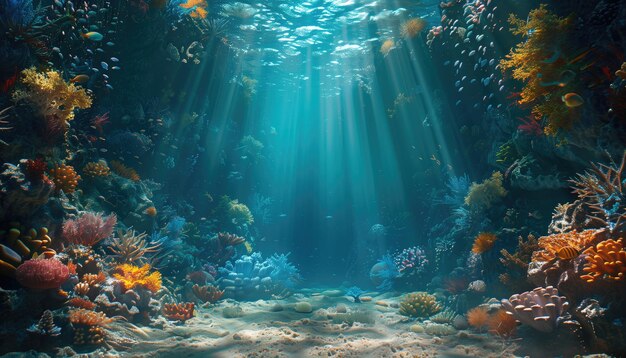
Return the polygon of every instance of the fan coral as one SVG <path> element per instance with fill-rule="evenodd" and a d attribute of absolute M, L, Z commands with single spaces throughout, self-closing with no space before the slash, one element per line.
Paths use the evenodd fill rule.
<path fill-rule="evenodd" d="M 78 175 L 73 167 L 65 164 L 55 165 L 55 168 L 51 169 L 50 172 L 57 191 L 61 190 L 66 193 L 73 193 L 78 185 L 78 181 L 82 178 Z"/>
<path fill-rule="evenodd" d="M 167 303 L 163 305 L 162 312 L 165 317 L 171 320 L 181 321 L 184 322 L 194 317 L 194 309 L 195 305 L 192 301 L 187 303 L 181 303 L 177 304 L 175 303 L 169 304 Z"/>
<path fill-rule="evenodd" d="M 140 177 L 136 171 L 132 168 L 126 166 L 122 163 L 118 161 L 114 160 L 113 159 L 110 163 L 111 167 L 116 174 L 122 177 L 133 181 L 136 182 L 140 181 Z"/>
<path fill-rule="evenodd" d="M 213 304 L 222 298 L 224 291 L 220 290 L 216 287 L 212 285 L 200 286 L 198 284 L 194 284 L 192 288 L 194 295 L 204 303 L 209 303 Z"/>
<path fill-rule="evenodd" d="M 16 279 L 22 286 L 34 289 L 58 289 L 69 277 L 69 271 L 67 267 L 57 259 L 52 258 L 50 259 L 38 259 L 28 260 L 18 267 L 16 271 Z"/>
<path fill-rule="evenodd" d="M 355 303 L 361 303 L 360 296 L 366 293 L 366 291 L 364 291 L 358 287 L 354 286 L 350 288 L 346 291 L 346 296 L 351 297 Z"/>
<path fill-rule="evenodd" d="M 110 169 L 107 164 L 103 161 L 99 161 L 97 162 L 90 162 L 86 164 L 83 168 L 83 173 L 85 176 L 94 178 L 97 177 L 105 177 L 110 175 Z"/>
<path fill-rule="evenodd" d="M 481 212 L 491 207 L 495 203 L 501 200 L 502 197 L 506 196 L 507 192 L 503 186 L 503 177 L 502 173 L 495 171 L 490 178 L 486 179 L 481 183 L 472 183 L 464 200 L 465 204 L 469 206 L 472 211 Z"/>
<path fill-rule="evenodd" d="M 580 277 L 590 283 L 603 279 L 605 280 L 622 281 L 626 273 L 626 252 L 623 245 L 623 239 L 621 238 L 616 241 L 612 239 L 605 240 L 597 244 L 595 248 L 591 247 L 585 250 L 586 260 L 583 270 L 586 274 Z"/>
<path fill-rule="evenodd" d="M 105 327 L 113 321 L 113 319 L 109 318 L 103 313 L 79 308 L 80 309 L 74 309 L 69 311 L 68 320 L 71 322 L 74 329 L 74 343 L 78 345 L 92 344 L 97 345 L 105 343 L 106 333 Z"/>
<path fill-rule="evenodd" d="M 113 213 L 105 218 L 101 213 L 84 212 L 77 219 L 69 219 L 64 222 L 62 228 L 62 234 L 66 241 L 72 244 L 88 246 L 90 247 L 96 244 L 102 240 L 111 236 L 114 228 L 117 223 L 117 216 Z"/>
<path fill-rule="evenodd" d="M 414 18 L 408 20 L 402 24 L 400 29 L 402 36 L 408 38 L 412 38 L 419 34 L 427 25 L 426 21 L 420 18 Z"/>
<path fill-rule="evenodd" d="M 566 82 L 560 82 L 565 62 L 561 53 L 567 50 L 565 46 L 565 36 L 571 28 L 574 17 L 560 18 L 547 10 L 547 6 L 543 3 L 539 8 L 532 10 L 528 16 L 528 22 L 511 15 L 509 21 L 513 35 L 525 37 L 526 41 L 520 43 L 499 63 L 503 72 L 512 71 L 513 78 L 524 83 L 518 103 L 522 105 L 535 105 L 532 111 L 535 118 L 547 117 L 547 124 L 544 129 L 545 134 L 554 135 L 560 129 L 569 129 L 573 123 L 572 112 L 561 102 L 561 95 L 571 91 Z M 545 85 L 554 82 L 554 85 Z"/>
<path fill-rule="evenodd" d="M 558 324 L 562 319 L 569 307 L 569 304 L 564 296 L 558 296 L 558 290 L 551 286 L 545 288 L 539 287 L 531 291 L 513 295 L 508 300 L 503 299 L 502 304 L 506 312 L 522 323 L 528 325 L 537 330 L 548 333 L 554 331 Z"/>
<path fill-rule="evenodd" d="M 532 254 L 532 260 L 533 262 L 554 260 L 557 256 L 557 253 L 563 248 L 570 247 L 580 252 L 594 243 L 602 236 L 603 232 L 600 230 L 586 230 L 579 233 L 575 231 L 567 233 L 544 236 L 539 238 L 538 243 L 540 250 L 536 251 Z"/>
<path fill-rule="evenodd" d="M 611 165 L 597 164 L 592 164 L 592 169 L 583 174 L 579 174 L 577 178 L 571 181 L 574 186 L 574 193 L 593 211 L 594 215 L 586 215 L 589 219 L 598 223 L 614 232 L 621 232 L 622 225 L 626 224 L 626 181 L 623 176 L 626 165 L 626 152 L 625 150 L 620 164 L 611 163 Z"/>
<path fill-rule="evenodd" d="M 414 293 L 410 293 L 406 295 L 400 305 L 399 313 L 402 315 L 417 318 L 429 317 L 439 312 L 442 308 L 440 304 L 437 301 L 436 297 L 425 292 L 418 292 Z"/>
<path fill-rule="evenodd" d="M 113 254 L 113 256 L 118 263 L 145 263 L 154 259 L 156 254 L 160 252 L 161 242 L 151 243 L 146 240 L 146 233 L 137 234 L 131 229 L 125 230 L 127 231 L 118 230 L 117 235 L 113 237 L 108 248 Z M 147 257 L 148 253 L 152 255 L 151 257 Z"/>
<path fill-rule="evenodd" d="M 49 310 L 45 310 L 42 315 L 38 323 L 34 324 L 26 330 L 32 333 L 36 333 L 43 336 L 48 336 L 52 337 L 57 336 L 61 334 L 61 328 L 54 324 L 54 318 L 52 312 Z"/>
<path fill-rule="evenodd" d="M 132 289 L 136 286 L 142 286 L 152 292 L 156 292 L 160 289 L 162 284 L 160 272 L 156 271 L 150 274 L 149 273 L 151 266 L 146 264 L 140 267 L 129 264 L 123 264 L 116 267 L 112 276 L 121 282 L 124 291 Z"/>
<path fill-rule="evenodd" d="M 488 332 L 494 335 L 501 337 L 511 337 L 515 333 L 517 325 L 515 318 L 507 313 L 507 311 L 503 309 L 499 309 L 496 313 L 491 314 L 487 322 Z"/>
<path fill-rule="evenodd" d="M 488 251 L 492 248 L 494 244 L 498 237 L 493 233 L 482 232 L 477 235 L 473 244 L 472 251 L 475 254 L 482 254 Z"/>
<path fill-rule="evenodd" d="M 467 312 L 467 316 L 468 324 L 475 329 L 480 331 L 484 329 L 487 325 L 489 319 L 489 315 L 485 307 L 480 306 L 472 309 Z"/>
<path fill-rule="evenodd" d="M 74 109 L 85 109 L 91 107 L 92 101 L 91 97 L 84 89 L 79 87 L 74 84 L 65 82 L 62 78 L 60 73 L 56 71 L 50 70 L 46 72 L 39 72 L 33 67 L 22 71 L 21 83 L 25 88 L 14 91 L 13 96 L 13 101 L 18 102 L 25 101 L 31 104 L 39 113 L 42 117 L 54 117 L 66 123 L 72 120 L 75 116 Z"/>
<path fill-rule="evenodd" d="M 71 299 L 66 303 L 68 306 L 89 310 L 93 310 L 96 306 L 97 305 L 89 300 L 79 297 L 75 297 Z"/>

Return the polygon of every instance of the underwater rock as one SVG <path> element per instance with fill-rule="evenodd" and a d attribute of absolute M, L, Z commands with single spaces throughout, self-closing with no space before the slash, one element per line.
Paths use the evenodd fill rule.
<path fill-rule="evenodd" d="M 269 311 L 272 312 L 280 312 L 284 310 L 284 308 L 280 303 L 276 303 L 270 307 Z"/>
<path fill-rule="evenodd" d="M 313 307 L 312 306 L 309 302 L 303 301 L 299 302 L 298 302 L 294 305 L 294 309 L 296 312 L 303 313 L 310 313 L 313 311 Z"/>
<path fill-rule="evenodd" d="M 124 291 L 121 283 L 116 281 L 113 284 L 105 286 L 100 295 L 98 295 L 94 301 L 97 305 L 97 309 L 105 313 L 108 317 L 121 316 L 132 322 L 148 322 L 161 310 L 161 303 L 152 297 L 154 295 L 151 291 L 140 286 L 135 287 L 130 290 Z"/>
<path fill-rule="evenodd" d="M 49 180 L 43 180 L 35 182 L 28 179 L 23 170 L 26 161 L 22 160 L 19 166 L 8 163 L 4 163 L 0 177 L 0 220 L 5 221 L 27 219 L 33 216 L 37 210 L 47 203 L 50 196 L 53 192 L 54 186 Z"/>
<path fill-rule="evenodd" d="M 229 319 L 242 317 L 244 316 L 244 312 L 242 308 L 240 306 L 236 305 L 237 306 L 228 306 L 223 308 L 222 313 L 223 317 Z"/>

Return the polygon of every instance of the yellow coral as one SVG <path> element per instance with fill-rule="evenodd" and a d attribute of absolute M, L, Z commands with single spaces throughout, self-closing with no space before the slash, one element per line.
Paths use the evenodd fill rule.
<path fill-rule="evenodd" d="M 44 117 L 54 117 L 66 123 L 74 118 L 74 110 L 90 108 L 92 104 L 92 100 L 90 96 L 83 88 L 79 87 L 74 84 L 65 82 L 59 72 L 51 70 L 44 72 L 39 72 L 33 67 L 22 71 L 22 77 L 20 81 L 24 88 L 14 91 L 13 96 L 13 100 L 17 102 L 24 101 L 28 102 Z"/>
<path fill-rule="evenodd" d="M 137 286 L 141 286 L 153 292 L 157 292 L 161 288 L 162 282 L 160 272 L 156 271 L 149 274 L 151 268 L 149 264 L 146 264 L 140 267 L 129 264 L 123 264 L 116 267 L 112 276 L 121 282 L 124 290 L 130 290 Z"/>
<path fill-rule="evenodd" d="M 512 77 L 524 83 L 518 102 L 521 105 L 531 105 L 533 114 L 538 118 L 546 117 L 547 121 L 544 132 L 549 135 L 554 135 L 561 129 L 569 129 L 575 120 L 578 112 L 567 108 L 562 102 L 561 96 L 572 91 L 568 83 L 559 82 L 565 70 L 564 52 L 566 52 L 564 35 L 570 30 L 574 17 L 561 18 L 549 11 L 544 3 L 538 8 L 533 10 L 529 13 L 527 21 L 519 18 L 512 14 L 509 19 L 512 34 L 526 38 L 520 43 L 499 63 L 503 72 L 512 71 Z M 553 82 L 555 85 L 545 85 Z"/>
<path fill-rule="evenodd" d="M 418 318 L 423 317 L 429 317 L 438 312 L 442 309 L 441 305 L 437 301 L 436 297 L 425 292 L 408 293 L 401 303 L 399 313 L 406 316 Z"/>
<path fill-rule="evenodd" d="M 580 277 L 590 283 L 594 282 L 599 279 L 603 279 L 617 281 L 622 281 L 626 273 L 626 252 L 623 245 L 623 239 L 621 238 L 616 241 L 612 239 L 605 240 L 597 244 L 595 248 L 591 247 L 584 251 L 586 255 L 586 262 L 583 271 L 588 273 Z"/>
<path fill-rule="evenodd" d="M 490 178 L 486 179 L 481 183 L 473 183 L 470 187 L 467 195 L 464 200 L 465 204 L 469 206 L 472 211 L 481 211 L 489 208 L 507 194 L 507 192 L 503 186 L 503 175 L 499 172 L 494 172 Z"/>
<path fill-rule="evenodd" d="M 539 238 L 538 243 L 540 250 L 535 251 L 532 255 L 532 262 L 543 261 L 549 261 L 558 257 L 557 255 L 560 250 L 566 247 L 570 247 L 578 251 L 585 249 L 597 241 L 602 231 L 598 230 L 586 230 L 579 233 L 575 231 L 544 236 Z"/>

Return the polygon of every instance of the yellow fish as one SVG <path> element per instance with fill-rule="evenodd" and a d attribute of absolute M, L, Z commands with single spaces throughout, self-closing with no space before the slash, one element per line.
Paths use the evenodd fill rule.
<path fill-rule="evenodd" d="M 562 100 L 565 104 L 568 107 L 573 108 L 581 106 L 584 102 L 584 100 L 581 96 L 576 93 L 571 92 L 562 96 Z"/>
<path fill-rule="evenodd" d="M 558 250 L 557 255 L 559 259 L 564 260 L 569 260 L 575 258 L 579 256 L 579 251 L 573 247 L 569 246 L 565 246 Z"/>

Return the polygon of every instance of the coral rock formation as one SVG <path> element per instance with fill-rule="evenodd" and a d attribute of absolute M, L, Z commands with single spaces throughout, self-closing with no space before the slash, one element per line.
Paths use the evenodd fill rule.
<path fill-rule="evenodd" d="M 558 290 L 551 286 L 545 288 L 539 287 L 531 291 L 513 295 L 508 300 L 503 299 L 502 304 L 506 311 L 516 319 L 522 323 L 542 332 L 548 333 L 554 331 L 560 321 L 566 313 L 570 305 L 563 296 L 558 296 Z"/>

